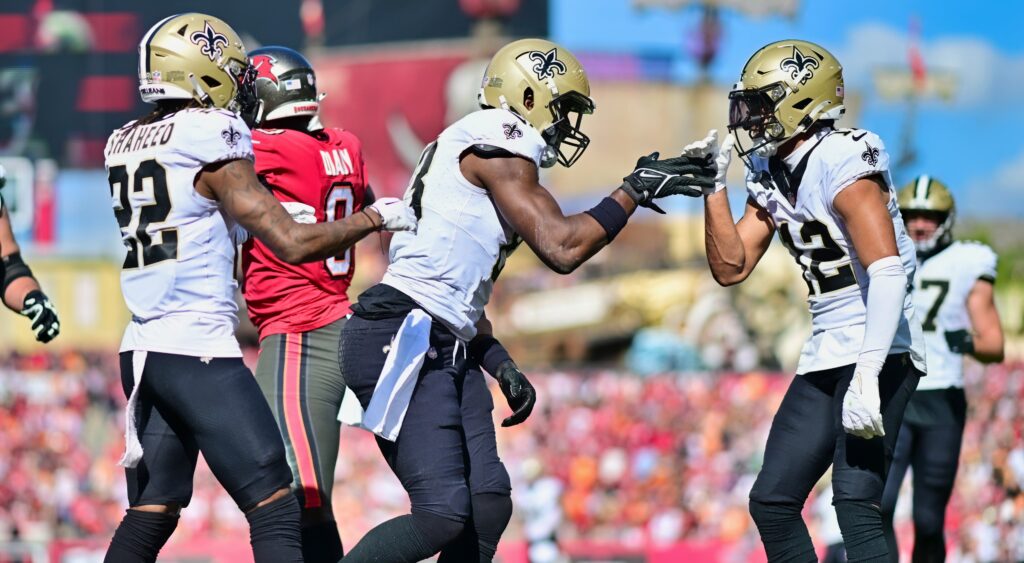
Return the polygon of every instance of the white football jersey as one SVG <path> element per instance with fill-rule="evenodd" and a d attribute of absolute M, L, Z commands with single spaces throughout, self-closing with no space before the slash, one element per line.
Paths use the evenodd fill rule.
<path fill-rule="evenodd" d="M 417 232 L 396 232 L 390 246 L 390 264 L 382 281 L 406 294 L 466 342 L 475 336 L 478 321 L 491 295 L 493 283 L 509 255 L 521 241 L 500 215 L 487 191 L 472 184 L 460 172 L 460 156 L 473 145 L 489 145 L 526 158 L 539 165 L 546 144 L 540 134 L 515 114 L 501 109 L 486 109 L 469 114 L 443 131 L 436 141 L 424 150 L 404 199 L 420 214 Z"/>
<path fill-rule="evenodd" d="M 234 296 L 237 285 L 234 276 L 235 243 L 231 236 L 240 230 L 220 209 L 219 203 L 199 195 L 192 184 L 203 166 L 220 161 L 253 158 L 250 130 L 235 113 L 216 109 L 190 109 L 173 113 L 153 123 L 135 126 L 131 122 L 111 135 L 104 151 L 114 211 L 127 251 L 121 276 L 122 293 L 132 316 L 123 338 L 121 351 L 142 350 L 200 357 L 241 357 L 241 352 L 234 333 L 238 322 Z"/>
<path fill-rule="evenodd" d="M 880 138 L 869 131 L 825 129 L 802 145 L 794 154 L 787 157 L 795 175 L 800 167 L 794 161 L 808 154 L 794 202 L 783 192 L 768 170 L 768 159 L 752 157 L 753 170 L 748 170 L 747 185 L 749 197 L 768 212 L 781 240 L 799 264 L 808 287 L 808 302 L 812 320 L 812 333 L 802 350 L 797 369 L 798 375 L 856 363 L 863 341 L 869 277 L 860 262 L 841 217 L 832 205 L 835 197 L 858 179 L 878 174 L 890 189 L 888 208 L 893 221 L 900 256 L 911 283 L 916 265 L 915 248 L 905 229 L 897 204 L 889 173 L 889 157 Z M 914 364 L 921 372 L 925 370 L 923 337 L 919 321 L 915 319 L 912 295 L 908 292 L 904 306 L 904 313 L 889 353 L 910 352 Z"/>
<path fill-rule="evenodd" d="M 952 387 L 963 387 L 963 355 L 951 351 L 945 336 L 946 332 L 963 330 L 971 331 L 971 324 L 966 305 L 968 295 L 978 280 L 995 281 L 997 256 L 989 246 L 975 242 L 957 241 L 920 263 L 914 286 L 914 300 L 918 316 L 922 323 L 927 350 L 928 377 L 921 379 L 918 390 L 941 389 Z"/>

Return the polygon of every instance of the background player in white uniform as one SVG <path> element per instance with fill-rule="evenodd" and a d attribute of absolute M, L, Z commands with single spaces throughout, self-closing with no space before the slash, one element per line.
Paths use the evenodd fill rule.
<path fill-rule="evenodd" d="M 8 308 L 29 318 L 31 328 L 39 342 L 45 343 L 50 341 L 59 334 L 60 326 L 55 307 L 49 299 L 42 291 L 30 268 L 21 258 L 19 245 L 14 237 L 9 211 L 0 193 L 0 259 L 0 299 Z M 0 190 L 6 183 L 6 170 L 0 165 Z"/>
<path fill-rule="evenodd" d="M 244 366 L 234 333 L 237 323 L 233 272 L 235 246 L 249 231 L 289 263 L 332 257 L 384 224 L 392 228 L 413 228 L 412 212 L 399 200 L 386 201 L 376 210 L 329 223 L 298 225 L 256 178 L 249 127 L 234 110 L 250 110 L 254 106 L 253 72 L 237 34 L 219 18 L 194 13 L 168 17 L 151 28 L 140 43 L 139 89 L 144 101 L 157 103 L 154 112 L 113 132 L 104 151 L 113 207 L 127 251 L 121 279 L 124 297 L 132 316 L 121 345 L 122 384 L 129 399 L 125 464 L 130 507 L 115 533 L 106 556 L 108 562 L 153 561 L 176 526 L 179 510 L 190 502 L 193 475 L 199 451 L 249 520 L 252 548 L 257 562 L 301 561 L 298 504 L 287 488 L 292 478 L 273 416 L 250 371 Z"/>
<path fill-rule="evenodd" d="M 918 266 L 913 295 L 927 345 L 928 377 L 922 379 L 907 408 L 883 497 L 883 510 L 892 561 L 899 560 L 892 520 L 899 491 L 909 466 L 913 469 L 913 517 L 914 527 L 913 562 L 937 562 L 945 560 L 944 522 L 946 509 L 955 481 L 967 407 L 963 378 L 964 356 L 969 355 L 982 362 L 1001 362 L 1004 354 L 1004 338 L 993 294 L 997 257 L 990 247 L 977 242 L 953 241 L 952 230 L 955 217 L 955 204 L 951 193 L 943 183 L 928 175 L 922 175 L 900 190 L 898 201 L 907 229 L 917 248 Z"/>
<path fill-rule="evenodd" d="M 506 257 L 522 240 L 551 268 L 563 274 L 572 271 L 615 237 L 637 206 L 671 194 L 700 195 L 699 187 L 713 184 L 714 170 L 705 157 L 658 160 L 656 154 L 642 159 L 620 188 L 588 212 L 566 217 L 538 179 L 539 168 L 558 162 L 567 167 L 576 161 L 590 141 L 580 130 L 581 116 L 594 110 L 588 80 L 578 61 L 565 49 L 546 40 L 529 39 L 509 43 L 494 56 L 484 76 L 480 101 L 483 108 L 450 125 L 423 153 L 406 197 L 420 218 L 417 234 L 399 233 L 390 244 L 391 263 L 382 282 L 362 294 L 342 332 L 340 355 L 344 379 L 367 412 L 363 423 L 376 430 L 381 451 L 411 497 L 412 513 L 383 523 L 369 532 L 346 556 L 343 561 L 419 561 L 441 551 L 440 561 L 490 561 L 512 512 L 509 477 L 497 454 L 490 396 L 478 365 L 496 377 L 514 413 L 502 423 L 505 427 L 525 420 L 533 406 L 534 389 L 494 338 L 483 312 Z M 381 404 L 388 404 L 388 417 L 377 416 Z M 387 391 L 396 389 L 389 403 Z"/>
<path fill-rule="evenodd" d="M 813 331 L 802 351 L 796 374 L 774 419 L 767 442 L 763 466 L 750 493 L 750 509 L 770 561 L 815 561 L 815 552 L 800 513 L 809 491 L 832 464 L 834 504 L 850 562 L 887 558 L 879 507 L 887 468 L 906 403 L 924 369 L 924 346 L 908 288 L 915 268 L 914 249 L 900 218 L 888 171 L 889 158 L 879 137 L 865 130 L 835 130 L 832 123 L 844 113 L 842 67 L 826 49 L 808 42 L 791 40 L 769 44 L 752 55 L 730 95 L 730 135 L 717 155 L 717 184 L 706 199 L 706 247 L 712 274 L 723 286 L 744 281 L 764 253 L 776 231 L 804 272 Z M 748 199 L 743 217 L 734 223 L 723 184 L 734 140 L 747 166 Z M 683 154 L 716 152 L 715 134 L 687 148 Z"/>

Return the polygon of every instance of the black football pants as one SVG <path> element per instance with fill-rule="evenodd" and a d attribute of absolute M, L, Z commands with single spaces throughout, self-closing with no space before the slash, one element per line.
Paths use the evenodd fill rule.
<path fill-rule="evenodd" d="M 946 508 L 954 486 L 966 418 L 967 404 L 963 388 L 915 391 L 907 408 L 883 496 L 882 508 L 891 560 L 898 561 L 897 544 L 892 520 L 900 488 L 908 468 L 913 468 L 913 506 L 912 510 L 915 534 L 912 559 L 916 563 L 944 562 L 946 553 L 944 530 Z"/>
<path fill-rule="evenodd" d="M 137 467 L 126 469 L 129 505 L 133 506 L 148 505 L 188 505 L 192 495 L 194 472 L 200 450 L 215 476 L 242 510 L 249 509 L 291 483 L 292 475 L 286 460 L 284 446 L 270 409 L 252 374 L 239 358 L 215 358 L 204 361 L 196 357 L 148 352 L 138 398 L 137 427 L 144 454 Z M 120 353 L 122 385 L 126 396 L 130 396 L 134 383 L 131 351 Z"/>
<path fill-rule="evenodd" d="M 774 418 L 766 445 L 764 462 L 750 493 L 750 508 L 770 561 L 816 561 L 814 549 L 800 512 L 812 488 L 831 464 L 833 471 L 833 498 L 850 561 L 865 560 L 885 560 L 886 554 L 879 506 L 887 472 L 906 405 L 917 384 L 920 373 L 910 363 L 908 353 L 889 356 L 879 376 L 881 407 L 886 435 L 882 438 L 867 440 L 846 434 L 841 420 L 843 400 L 856 366 L 851 365 L 795 376 Z"/>
<path fill-rule="evenodd" d="M 393 551 L 386 555 L 388 561 L 404 561 L 406 552 L 414 562 L 441 550 L 441 561 L 453 560 L 446 551 L 466 548 L 461 545 L 464 527 L 479 537 L 479 554 L 458 556 L 464 561 L 489 561 L 511 514 L 511 502 L 502 503 L 500 499 L 509 497 L 511 489 L 509 476 L 497 453 L 495 429 L 492 417 L 493 401 L 481 371 L 465 357 L 465 345 L 456 345 L 456 337 L 435 321 L 430 334 L 431 351 L 427 354 L 397 440 L 392 442 L 377 437 L 378 447 L 410 497 L 413 516 L 422 515 L 448 522 L 446 534 L 419 534 L 425 537 L 409 538 L 417 534 L 392 522 L 379 526 L 355 546 L 345 560 L 375 560 L 367 540 L 386 535 Z M 343 328 L 339 353 L 345 384 L 355 393 L 364 409 L 368 406 L 392 341 L 403 321 L 403 317 L 369 320 L 354 315 Z M 490 513 L 474 519 L 474 509 L 481 501 L 503 513 L 500 519 Z M 407 553 L 400 545 L 419 543 L 423 550 L 409 549 Z"/>

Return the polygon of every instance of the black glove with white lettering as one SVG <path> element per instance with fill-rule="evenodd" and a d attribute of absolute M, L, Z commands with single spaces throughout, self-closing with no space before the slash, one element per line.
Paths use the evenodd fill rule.
<path fill-rule="evenodd" d="M 699 197 L 703 195 L 702 187 L 713 187 L 717 170 L 713 161 L 709 156 L 696 157 L 692 156 L 682 156 L 659 160 L 659 153 L 655 152 L 639 159 L 633 172 L 624 178 L 624 182 L 621 187 L 638 205 L 650 208 L 660 213 L 665 213 L 652 200 L 673 195 L 684 195 L 692 197 Z"/>
<path fill-rule="evenodd" d="M 499 383 L 500 388 L 507 401 L 510 408 L 514 411 L 512 415 L 504 419 L 501 426 L 508 427 L 520 424 L 528 418 L 532 411 L 536 401 L 536 390 L 512 360 L 506 360 L 499 366 L 495 377 Z"/>
<path fill-rule="evenodd" d="M 49 299 L 39 290 L 33 290 L 26 295 L 21 313 L 32 321 L 31 327 L 39 342 L 46 343 L 52 340 L 60 333 L 60 323 L 55 308 Z"/>
<path fill-rule="evenodd" d="M 960 354 L 969 355 L 974 353 L 974 347 L 972 335 L 966 330 L 958 330 L 954 331 L 947 331 L 943 333 L 948 346 L 953 353 Z"/>

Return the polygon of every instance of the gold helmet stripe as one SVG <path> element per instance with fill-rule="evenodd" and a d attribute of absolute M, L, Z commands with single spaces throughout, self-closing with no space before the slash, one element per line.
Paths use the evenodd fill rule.
<path fill-rule="evenodd" d="M 167 22 L 181 15 L 182 14 L 175 14 L 165 18 L 150 28 L 144 36 L 140 43 L 140 49 L 142 51 L 139 61 L 140 64 L 139 73 L 140 78 L 145 77 L 151 71 L 150 66 L 151 62 L 150 43 L 153 37 L 162 27 Z"/>
<path fill-rule="evenodd" d="M 915 191 L 914 200 L 926 206 L 929 205 L 927 201 L 929 194 L 932 181 L 931 176 L 925 174 L 918 177 L 915 187 Z"/>

